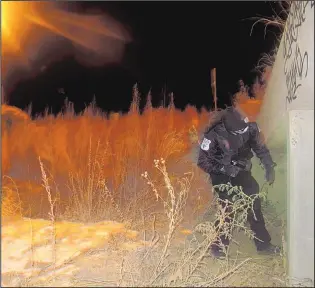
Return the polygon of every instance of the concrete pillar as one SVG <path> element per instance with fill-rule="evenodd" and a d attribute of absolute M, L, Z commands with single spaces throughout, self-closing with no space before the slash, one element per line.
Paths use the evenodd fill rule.
<path fill-rule="evenodd" d="M 263 105 L 258 121 L 266 137 L 267 142 L 276 161 L 279 155 L 285 151 L 287 163 L 281 163 L 287 168 L 286 183 L 282 183 L 285 188 L 285 192 L 287 199 L 287 216 L 288 224 L 287 239 L 288 273 L 291 280 L 291 285 L 314 285 L 314 1 L 293 1 L 290 12 L 281 41 Z M 279 190 L 271 192 L 279 193 Z"/>
<path fill-rule="evenodd" d="M 292 279 L 292 285 L 300 283 L 310 285 L 314 280 L 314 110 L 291 110 L 289 113 L 290 129 L 289 136 L 290 143 L 289 155 L 289 165 L 290 169 L 289 180 L 289 207 L 288 212 L 289 228 L 288 232 L 289 240 L 288 242 L 289 274 Z"/>

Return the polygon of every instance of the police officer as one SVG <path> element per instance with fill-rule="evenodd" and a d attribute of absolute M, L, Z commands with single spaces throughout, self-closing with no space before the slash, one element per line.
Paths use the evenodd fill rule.
<path fill-rule="evenodd" d="M 212 185 L 226 184 L 229 182 L 234 186 L 242 186 L 244 194 L 251 195 L 259 193 L 259 185 L 253 177 L 251 173 L 251 158 L 255 155 L 260 159 L 261 163 L 265 170 L 265 179 L 271 185 L 275 179 L 275 173 L 274 168 L 276 164 L 272 160 L 269 150 L 261 140 L 260 131 L 258 125 L 254 122 L 249 122 L 247 117 L 244 116 L 236 106 L 224 109 L 222 115 L 217 123 L 206 129 L 200 148 L 198 160 L 198 166 L 204 171 L 210 175 L 212 181 Z M 270 244 L 271 238 L 265 226 L 264 218 L 261 209 L 261 204 L 259 198 L 256 198 L 253 208 L 255 215 L 253 215 L 252 211 L 248 211 L 248 221 L 255 236 L 254 241 L 258 251 L 270 253 L 279 253 L 279 247 Z M 212 256 L 219 257 L 225 256 L 223 252 L 219 247 L 218 241 L 215 241 L 211 247 Z M 228 199 L 232 201 L 231 197 L 225 192 L 218 192 L 218 197 L 222 200 Z M 229 246 L 229 239 L 221 235 L 221 244 Z"/>

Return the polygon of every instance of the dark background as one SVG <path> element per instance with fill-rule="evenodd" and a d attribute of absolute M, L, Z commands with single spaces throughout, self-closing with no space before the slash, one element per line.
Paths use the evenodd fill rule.
<path fill-rule="evenodd" d="M 132 97 L 132 87 L 137 81 L 144 102 L 146 95 L 151 88 L 153 96 L 153 106 L 159 105 L 163 99 L 162 89 L 174 93 L 176 107 L 183 108 L 189 103 L 199 108 L 203 106 L 208 108 L 212 107 L 212 95 L 210 83 L 210 69 L 216 67 L 217 71 L 217 91 L 220 108 L 230 104 L 230 96 L 238 90 L 237 81 L 243 79 L 246 84 L 251 84 L 257 74 L 252 71 L 263 52 L 269 52 L 276 43 L 276 30 L 269 26 L 264 37 L 264 24 L 256 25 L 250 37 L 250 30 L 255 20 L 249 18 L 260 15 L 269 17 L 274 15 L 273 9 L 278 5 L 272 2 L 228 2 L 224 1 L 216 2 L 178 2 L 89 2 L 73 3 L 69 6 L 84 14 L 86 8 L 96 7 L 106 12 L 125 25 L 132 34 L 133 42 L 127 45 L 123 61 L 118 65 L 94 68 L 82 66 L 69 57 L 51 65 L 40 75 L 32 79 L 20 81 L 9 94 L 9 104 L 24 108 L 32 102 L 33 114 L 40 113 L 47 107 L 54 113 L 58 113 L 62 107 L 66 97 L 75 104 L 75 109 L 78 113 L 95 97 L 98 106 L 105 111 L 128 111 Z"/>

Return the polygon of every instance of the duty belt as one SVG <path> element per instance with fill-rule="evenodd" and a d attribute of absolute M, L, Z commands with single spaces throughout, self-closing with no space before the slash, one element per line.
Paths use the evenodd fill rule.
<path fill-rule="evenodd" d="M 233 165 L 238 167 L 245 171 L 250 171 L 252 167 L 252 164 L 250 160 L 233 160 L 231 161 L 232 165 Z"/>

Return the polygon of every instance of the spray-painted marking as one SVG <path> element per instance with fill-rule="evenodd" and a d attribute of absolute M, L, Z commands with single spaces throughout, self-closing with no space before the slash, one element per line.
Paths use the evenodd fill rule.
<path fill-rule="evenodd" d="M 301 51 L 298 41 L 299 32 L 301 27 L 306 20 L 306 9 L 309 5 L 312 9 L 314 5 L 314 1 L 292 1 L 291 7 L 288 19 L 286 24 L 287 28 L 284 34 L 284 47 L 283 51 L 284 63 L 284 72 L 286 79 L 286 84 L 288 92 L 286 99 L 289 104 L 293 101 L 298 98 L 298 90 L 302 85 L 302 80 L 307 77 L 308 71 L 308 63 L 309 57 L 307 51 Z"/>

